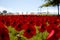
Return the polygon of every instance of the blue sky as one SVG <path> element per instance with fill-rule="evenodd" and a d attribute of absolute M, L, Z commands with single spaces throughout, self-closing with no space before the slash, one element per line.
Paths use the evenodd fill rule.
<path fill-rule="evenodd" d="M 5 10 L 7 10 L 9 12 L 36 12 L 40 11 L 43 12 L 41 11 L 46 12 L 47 11 L 47 7 L 41 8 L 37 8 L 44 3 L 44 0 L 0 0 L 0 11 Z M 57 12 L 57 7 L 48 7 L 48 11 L 51 12 Z"/>

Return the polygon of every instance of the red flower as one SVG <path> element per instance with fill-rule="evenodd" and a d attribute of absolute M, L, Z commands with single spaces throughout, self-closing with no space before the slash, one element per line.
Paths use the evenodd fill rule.
<path fill-rule="evenodd" d="M 4 24 L 0 22 L 0 40 L 10 40 L 8 30 L 4 25 Z"/>
<path fill-rule="evenodd" d="M 54 35 L 55 31 L 55 30 L 52 30 L 47 37 L 48 40 L 50 38 Z"/>
<path fill-rule="evenodd" d="M 56 33 L 56 37 L 60 38 L 60 31 Z"/>
<path fill-rule="evenodd" d="M 56 35 L 56 34 L 55 30 L 52 30 L 47 37 L 47 39 L 45 40 L 58 40 L 59 39 Z"/>
<path fill-rule="evenodd" d="M 59 29 L 58 25 L 52 24 L 50 25 L 46 28 L 49 33 L 48 37 L 47 38 L 48 40 L 58 40 L 59 37 L 60 39 L 60 27 Z M 55 37 L 56 38 L 54 38 L 54 37 Z M 53 39 L 52 39 L 52 38 L 53 38 Z"/>
<path fill-rule="evenodd" d="M 0 21 L 7 26 L 10 26 L 10 19 L 11 21 L 10 16 L 0 16 Z"/>
<path fill-rule="evenodd" d="M 14 28 L 16 29 L 14 30 L 21 31 L 22 29 L 22 25 L 23 24 L 19 23 L 17 24 L 16 24 Z"/>
<path fill-rule="evenodd" d="M 58 38 L 57 37 L 53 35 L 51 38 L 45 40 L 58 40 Z"/>
<path fill-rule="evenodd" d="M 25 20 L 27 24 L 30 24 L 35 25 L 36 23 L 36 17 L 31 15 L 32 16 L 28 15 L 30 16 L 24 17 L 24 18 L 23 22 Z M 26 16 L 26 15 L 25 14 L 25 16 Z"/>
<path fill-rule="evenodd" d="M 34 25 L 28 25 L 27 31 L 26 29 L 23 35 L 24 36 L 28 38 L 28 39 L 33 37 L 36 33 L 36 29 L 35 29 Z"/>
<path fill-rule="evenodd" d="M 11 16 L 10 24 L 12 27 L 16 27 L 15 26 L 18 22 L 17 16 Z"/>
<path fill-rule="evenodd" d="M 10 16 L 5 16 L 5 23 L 4 23 L 7 27 L 10 26 L 10 22 L 11 20 Z"/>
<path fill-rule="evenodd" d="M 6 17 L 5 16 L 1 16 L 1 17 L 0 21 L 5 24 L 5 19 Z"/>
<path fill-rule="evenodd" d="M 18 31 L 25 30 L 27 29 L 27 25 L 20 22 L 16 24 L 14 28 L 16 28 L 14 29 Z"/>
<path fill-rule="evenodd" d="M 46 25 L 46 29 L 50 34 L 51 30 L 55 30 L 57 27 L 57 25 L 53 24 L 49 24 L 47 27 Z"/>
<path fill-rule="evenodd" d="M 44 32 L 46 29 L 45 30 L 46 24 L 43 24 L 38 28 L 39 32 Z"/>
<path fill-rule="evenodd" d="M 42 22 L 42 18 L 38 16 L 36 16 L 36 26 L 41 26 Z"/>

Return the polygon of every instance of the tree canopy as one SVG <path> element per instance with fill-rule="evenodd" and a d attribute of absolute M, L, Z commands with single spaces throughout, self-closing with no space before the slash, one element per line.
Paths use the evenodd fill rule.
<path fill-rule="evenodd" d="M 57 6 L 58 8 L 58 16 L 59 14 L 59 10 L 60 0 L 44 0 L 47 2 L 39 7 L 44 7 L 53 6 Z"/>
<path fill-rule="evenodd" d="M 60 0 L 44 0 L 47 2 L 42 5 L 39 7 L 43 7 L 46 6 L 44 7 L 51 6 L 55 6 L 59 4 L 60 4 Z"/>

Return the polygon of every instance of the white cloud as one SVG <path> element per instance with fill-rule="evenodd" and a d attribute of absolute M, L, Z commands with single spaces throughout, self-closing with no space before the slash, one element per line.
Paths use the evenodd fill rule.
<path fill-rule="evenodd" d="M 52 9 L 49 8 L 48 10 L 46 9 L 41 10 L 41 12 L 47 12 L 47 11 L 51 13 L 52 14 L 57 14 L 58 10 L 55 8 L 56 9 L 50 8 Z"/>
<path fill-rule="evenodd" d="M 2 7 L 0 5 L 0 9 L 1 13 L 3 10 L 7 10 L 7 12 L 13 12 L 13 9 L 12 8 L 8 8 Z"/>
<path fill-rule="evenodd" d="M 19 12 L 21 15 L 22 13 L 19 8 L 14 8 L 16 9 L 11 8 L 1 7 L 0 5 L 0 9 L 1 13 L 3 10 L 7 10 L 7 12 L 14 12 L 12 13 Z M 38 12 L 47 12 L 47 9 L 42 10 L 40 11 L 36 9 L 32 11 L 29 11 L 28 14 L 30 14 L 30 12 L 34 12 L 36 14 Z M 48 9 L 48 12 L 51 12 L 53 14 L 58 12 L 58 10 L 56 9 Z M 23 12 L 23 14 L 26 14 L 26 12 Z"/>
<path fill-rule="evenodd" d="M 58 12 L 57 8 L 49 8 L 49 10 L 48 8 L 49 12 Z"/>

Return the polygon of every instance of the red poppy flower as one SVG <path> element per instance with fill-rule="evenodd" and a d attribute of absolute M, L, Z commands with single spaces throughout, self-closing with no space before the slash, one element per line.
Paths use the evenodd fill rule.
<path fill-rule="evenodd" d="M 50 34 L 51 30 L 56 30 L 56 29 L 58 26 L 54 24 L 49 24 L 49 25 L 45 27 L 48 32 L 49 32 Z"/>
<path fill-rule="evenodd" d="M 45 30 L 46 24 L 43 24 L 38 28 L 39 32 L 44 32 L 46 29 Z"/>
<path fill-rule="evenodd" d="M 16 29 L 14 30 L 21 31 L 22 29 L 22 23 L 17 23 L 19 24 L 16 24 L 14 28 Z"/>
<path fill-rule="evenodd" d="M 58 40 L 60 37 L 59 33 L 60 35 L 59 31 L 55 30 L 51 30 L 51 31 L 48 35 L 46 39 L 47 40 Z"/>
<path fill-rule="evenodd" d="M 48 35 L 47 39 L 51 38 L 53 36 L 55 32 L 55 30 L 52 30 Z"/>
<path fill-rule="evenodd" d="M 5 23 L 4 23 L 7 27 L 10 26 L 11 19 L 10 16 L 5 16 Z"/>
<path fill-rule="evenodd" d="M 57 32 L 56 35 L 56 37 L 60 38 L 60 32 Z"/>
<path fill-rule="evenodd" d="M 36 18 L 36 26 L 41 26 L 42 22 L 42 18 L 38 16 Z"/>
<path fill-rule="evenodd" d="M 55 38 L 52 37 L 55 36 L 53 37 L 58 38 L 56 40 L 59 40 L 58 39 L 59 37 L 60 39 L 60 30 L 58 26 L 54 24 L 55 25 L 48 26 L 47 30 L 49 33 L 48 37 L 46 38 L 49 40 L 49 39 L 52 40 Z M 52 38 L 53 38 L 53 39 L 50 39 Z"/>
<path fill-rule="evenodd" d="M 8 27 L 9 25 L 10 27 L 10 19 L 11 21 L 10 16 L 1 16 L 1 17 L 0 21 Z"/>
<path fill-rule="evenodd" d="M 14 29 L 18 31 L 25 30 L 27 29 L 27 25 L 20 22 L 16 24 L 14 28 L 16 28 Z"/>
<path fill-rule="evenodd" d="M 12 27 L 16 27 L 15 26 L 18 22 L 17 16 L 11 16 L 10 24 Z"/>
<path fill-rule="evenodd" d="M 2 18 L 4 17 L 0 16 L 0 22 L 2 22 Z"/>
<path fill-rule="evenodd" d="M 45 40 L 58 40 L 58 38 L 57 37 L 53 35 L 51 38 Z"/>
<path fill-rule="evenodd" d="M 7 17 L 2 16 L 0 20 L 1 22 L 5 24 L 5 18 Z"/>
<path fill-rule="evenodd" d="M 36 17 L 31 15 L 32 16 L 28 15 L 30 16 L 24 17 L 24 20 L 28 23 L 26 24 L 31 24 L 35 25 L 36 23 Z"/>
<path fill-rule="evenodd" d="M 36 27 L 35 29 L 34 25 L 28 25 L 27 31 L 26 29 L 23 35 L 24 36 L 28 38 L 28 39 L 33 37 L 36 33 Z"/>
<path fill-rule="evenodd" d="M 10 40 L 9 35 L 8 29 L 4 26 L 4 24 L 0 22 L 0 40 Z"/>
<path fill-rule="evenodd" d="M 30 19 L 30 17 L 26 15 L 22 15 L 23 17 L 23 21 L 22 19 L 23 24 L 28 24 Z"/>

